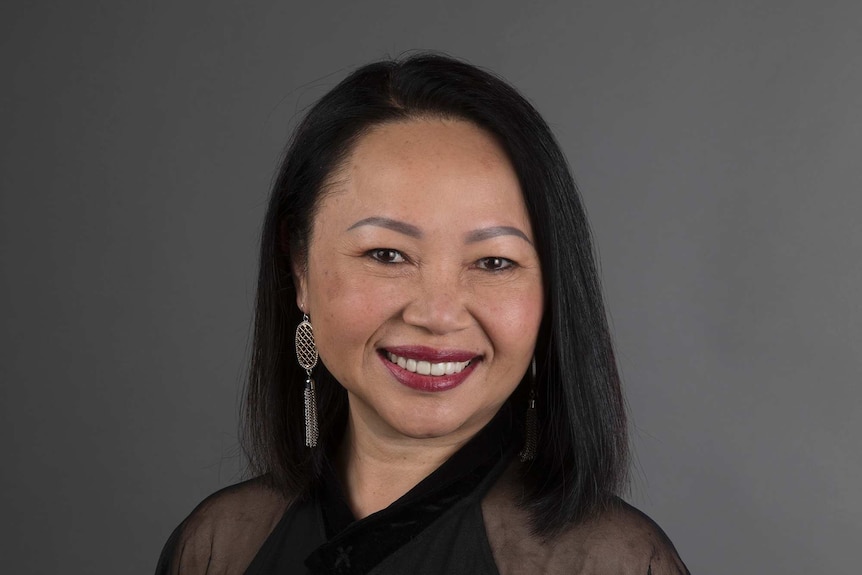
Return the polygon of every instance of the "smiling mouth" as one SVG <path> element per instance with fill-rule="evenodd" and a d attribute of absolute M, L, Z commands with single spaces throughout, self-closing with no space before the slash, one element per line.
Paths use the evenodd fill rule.
<path fill-rule="evenodd" d="M 423 375 L 438 376 L 453 375 L 461 372 L 471 364 L 472 360 L 460 362 L 431 362 L 423 360 L 419 360 L 403 357 L 387 351 L 384 355 L 388 361 L 412 373 Z"/>

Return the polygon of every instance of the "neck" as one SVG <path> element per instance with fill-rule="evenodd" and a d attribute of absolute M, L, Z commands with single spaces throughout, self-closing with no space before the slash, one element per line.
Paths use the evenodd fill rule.
<path fill-rule="evenodd" d="M 409 491 L 441 465 L 469 440 L 469 436 L 423 439 L 400 437 L 382 437 L 372 432 L 365 426 L 357 423 L 352 412 L 349 417 L 343 441 L 337 457 L 337 470 L 345 490 L 348 504 L 357 520 L 387 507 Z"/>

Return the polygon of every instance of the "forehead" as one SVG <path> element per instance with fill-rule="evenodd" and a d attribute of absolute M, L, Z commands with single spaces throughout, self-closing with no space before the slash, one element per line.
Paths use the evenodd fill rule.
<path fill-rule="evenodd" d="M 473 169 L 481 167 L 492 168 L 502 164 L 511 169 L 506 153 L 492 134 L 472 123 L 464 120 L 439 118 L 420 118 L 406 121 L 385 123 L 374 127 L 358 140 L 351 157 L 353 167 L 385 159 L 390 164 L 431 165 L 443 161 L 451 168 L 466 165 Z"/>
<path fill-rule="evenodd" d="M 354 219 L 362 213 L 384 210 L 390 215 L 404 219 L 424 219 L 426 224 L 443 223 L 435 216 L 448 216 L 450 225 L 466 213 L 481 219 L 506 220 L 510 224 L 528 227 L 528 218 L 517 176 L 505 151 L 493 135 L 467 121 L 431 118 L 383 124 L 374 128 L 359 139 L 350 155 L 331 183 L 330 190 L 321 207 L 322 211 L 349 212 Z"/>

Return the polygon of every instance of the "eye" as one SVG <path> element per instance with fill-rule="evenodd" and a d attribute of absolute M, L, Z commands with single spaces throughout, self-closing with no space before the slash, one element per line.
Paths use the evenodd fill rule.
<path fill-rule="evenodd" d="M 366 253 L 373 259 L 382 263 L 389 264 L 402 263 L 406 261 L 403 255 L 397 250 L 389 248 L 377 248 Z"/>
<path fill-rule="evenodd" d="M 516 265 L 514 262 L 508 259 L 500 257 L 486 257 L 477 261 L 477 267 L 483 270 L 495 272 L 510 269 Z"/>

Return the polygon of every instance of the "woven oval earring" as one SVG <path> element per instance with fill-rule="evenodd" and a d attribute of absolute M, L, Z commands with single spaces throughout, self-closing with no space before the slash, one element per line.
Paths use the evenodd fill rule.
<path fill-rule="evenodd" d="M 312 327 L 307 314 L 303 314 L 303 320 L 296 329 L 295 342 L 297 359 L 300 366 L 306 371 L 307 377 L 304 392 L 305 442 L 307 447 L 316 447 L 319 436 L 319 432 L 315 388 L 315 383 L 311 375 L 312 370 L 317 364 L 319 355 L 316 346 Z"/>
<path fill-rule="evenodd" d="M 525 434 L 523 447 L 519 455 L 520 462 L 532 461 L 536 457 L 538 442 L 538 423 L 536 409 L 536 361 L 534 356 L 531 363 L 531 377 L 528 406 L 525 421 Z"/>

